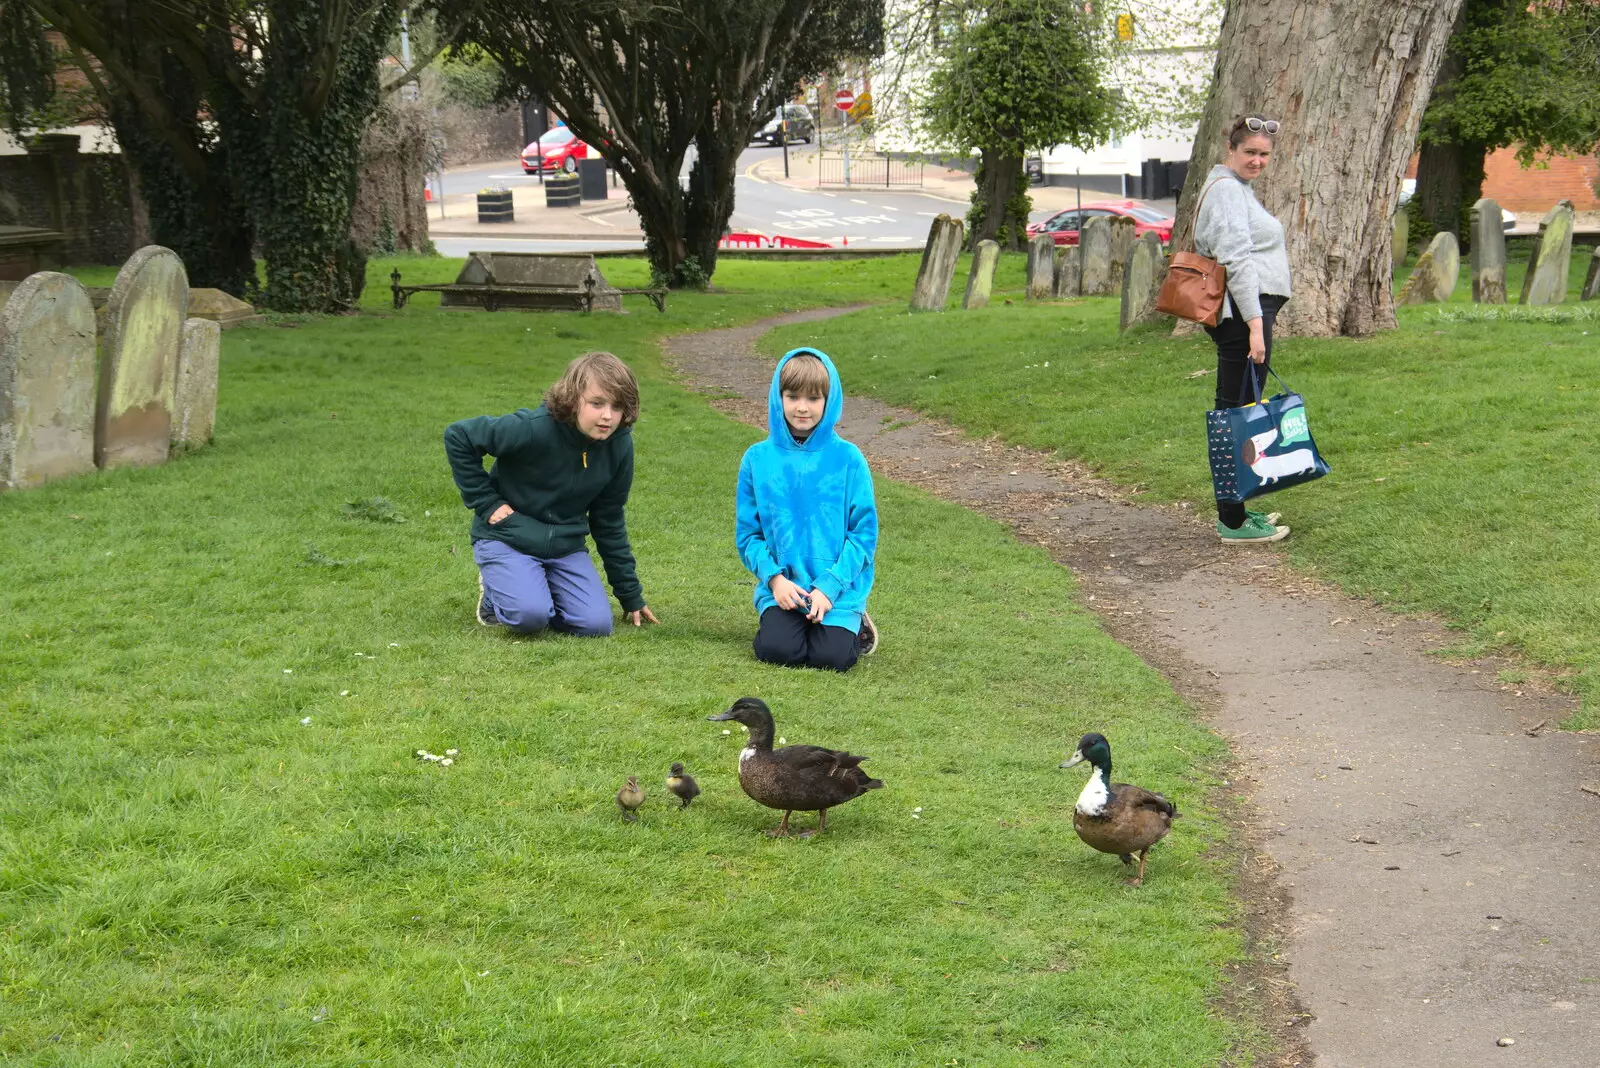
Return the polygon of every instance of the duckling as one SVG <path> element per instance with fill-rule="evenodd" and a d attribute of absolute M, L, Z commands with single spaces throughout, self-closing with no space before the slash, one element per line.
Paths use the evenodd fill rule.
<path fill-rule="evenodd" d="M 1102 734 L 1090 732 L 1082 737 L 1076 751 L 1059 768 L 1069 768 L 1087 760 L 1096 769 L 1079 797 L 1074 810 L 1074 827 L 1081 841 L 1098 851 L 1118 855 L 1124 864 L 1132 865 L 1134 852 L 1138 854 L 1138 874 L 1129 884 L 1136 887 L 1142 885 L 1148 850 L 1169 832 L 1173 820 L 1179 817 L 1176 805 L 1161 795 L 1130 784 L 1110 784 L 1111 762 L 1109 743 Z"/>
<path fill-rule="evenodd" d="M 825 831 L 827 810 L 883 786 L 882 781 L 868 777 L 859 766 L 866 757 L 812 745 L 795 745 L 773 750 L 774 722 L 769 707 L 762 700 L 748 696 L 737 700 L 727 711 L 706 717 L 713 721 L 736 720 L 749 728 L 748 744 L 739 755 L 739 783 L 746 794 L 758 803 L 785 812 L 778 827 L 765 833 L 772 837 L 789 836 L 788 820 L 793 811 L 818 811 L 818 824 L 814 831 L 800 832 L 800 838 Z"/>
<path fill-rule="evenodd" d="M 637 784 L 637 776 L 629 776 L 626 785 L 619 790 L 616 795 L 616 802 L 623 815 L 624 820 L 631 822 L 638 820 L 636 810 L 644 803 L 646 796 L 644 792 Z"/>
<path fill-rule="evenodd" d="M 670 768 L 670 774 L 666 781 L 667 788 L 673 794 L 680 799 L 680 810 L 687 808 L 694 799 L 701 791 L 696 780 L 685 772 L 684 765 L 680 762 L 674 762 Z"/>

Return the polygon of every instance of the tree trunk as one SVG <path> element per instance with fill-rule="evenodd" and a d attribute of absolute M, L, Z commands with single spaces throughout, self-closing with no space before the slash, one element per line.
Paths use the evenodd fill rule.
<path fill-rule="evenodd" d="M 735 179 L 740 150 L 748 141 L 749 131 L 743 127 L 738 131 L 714 128 L 709 124 L 696 135 L 696 159 L 690 171 L 689 190 L 685 206 L 686 241 L 688 254 L 704 281 L 696 280 L 701 287 L 708 282 L 715 270 L 720 242 L 735 206 Z M 742 138 L 736 143 L 729 144 L 729 137 Z M 692 280 L 686 277 L 682 281 L 687 284 Z"/>
<path fill-rule="evenodd" d="M 1189 241 L 1193 207 L 1208 172 L 1226 153 L 1225 133 L 1236 115 L 1261 114 L 1281 121 L 1270 166 L 1254 187 L 1259 200 L 1285 227 L 1294 296 L 1277 321 L 1278 331 L 1306 336 L 1366 335 L 1395 326 L 1392 290 L 1391 226 L 1402 179 L 1461 0 L 1230 0 L 1220 33 L 1216 72 L 1191 159 L 1175 241 Z"/>
<path fill-rule="evenodd" d="M 1006 154 L 982 147 L 971 211 L 968 216 L 969 246 L 974 251 L 981 240 L 996 240 L 1004 250 L 1020 251 L 1026 243 L 1027 209 L 1022 209 L 1019 220 L 1011 209 L 1017 206 L 1012 202 L 1020 195 L 1026 197 L 1025 162 L 1023 156 Z"/>
<path fill-rule="evenodd" d="M 1425 239 L 1442 230 L 1453 231 L 1464 248 L 1470 243 L 1470 209 L 1481 194 L 1487 148 L 1481 144 L 1428 143 L 1421 147 L 1415 196 L 1411 206 L 1413 243 L 1419 238 Z"/>

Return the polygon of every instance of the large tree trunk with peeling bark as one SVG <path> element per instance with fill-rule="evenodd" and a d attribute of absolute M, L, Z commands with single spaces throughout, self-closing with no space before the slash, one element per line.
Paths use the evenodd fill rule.
<path fill-rule="evenodd" d="M 1189 242 L 1193 207 L 1206 174 L 1226 153 L 1225 131 L 1237 115 L 1257 113 L 1282 122 L 1267 172 L 1253 184 L 1260 202 L 1285 226 L 1294 294 L 1277 322 L 1277 331 L 1305 336 L 1366 335 L 1395 326 L 1392 290 L 1391 227 L 1404 173 L 1461 0 L 1230 0 L 1220 35 L 1215 77 L 1190 162 L 1175 241 Z"/>

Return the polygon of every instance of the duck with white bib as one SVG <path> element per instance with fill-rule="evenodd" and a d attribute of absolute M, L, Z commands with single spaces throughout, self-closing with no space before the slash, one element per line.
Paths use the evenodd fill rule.
<path fill-rule="evenodd" d="M 1139 873 L 1129 884 L 1136 887 L 1142 885 L 1148 850 L 1170 831 L 1173 820 L 1179 817 L 1176 806 L 1164 796 L 1130 784 L 1110 782 L 1111 770 L 1110 745 L 1102 734 L 1091 732 L 1081 738 L 1076 751 L 1058 767 L 1065 769 L 1087 761 L 1095 769 L 1077 801 L 1074 812 L 1074 829 L 1084 843 L 1101 852 L 1118 855 L 1124 864 L 1133 864 L 1133 854 L 1138 853 Z"/>

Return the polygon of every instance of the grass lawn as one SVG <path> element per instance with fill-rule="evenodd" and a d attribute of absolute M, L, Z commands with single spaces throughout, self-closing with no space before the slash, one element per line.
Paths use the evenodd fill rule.
<path fill-rule="evenodd" d="M 1071 576 L 988 520 L 886 481 L 878 486 L 884 533 L 873 605 L 885 647 L 847 677 L 770 668 L 752 661 L 750 584 L 731 547 L 735 467 L 755 432 L 712 411 L 663 372 L 655 340 L 808 305 L 904 297 L 915 259 L 788 267 L 727 262 L 717 296 L 674 296 L 664 317 L 637 300 L 627 316 L 441 313 L 423 296 L 397 316 L 383 311 L 388 263 L 374 263 L 365 316 L 280 321 L 224 334 L 217 442 L 161 468 L 117 471 L 0 497 L 0 999 L 0 1059 L 36 1065 L 1059 1065 L 1176 1066 L 1248 1061 L 1261 1035 L 1216 1010 L 1224 970 L 1242 953 L 1218 818 L 1207 802 L 1226 753 L 1159 678 L 1074 605 Z M 450 419 L 531 404 L 571 356 L 596 347 L 617 351 L 639 371 L 645 397 L 630 525 L 647 596 L 665 624 L 602 641 L 515 637 L 476 626 L 467 520 L 445 466 L 439 435 Z M 822 839 L 772 842 L 759 833 L 777 820 L 737 790 L 738 727 L 704 719 L 747 692 L 773 703 L 781 736 L 864 751 L 887 787 L 836 811 Z M 1088 728 L 1112 738 L 1119 776 L 1169 793 L 1187 813 L 1134 892 L 1119 864 L 1076 841 L 1069 812 L 1085 775 L 1055 767 Z M 960 343 L 973 323 L 1064 328 L 1081 310 L 1008 308 L 981 319 L 938 319 Z M 661 781 L 671 760 L 684 760 L 706 791 L 687 812 L 667 805 Z M 652 795 L 635 826 L 619 822 L 611 795 L 633 773 Z M 344 502 L 381 495 L 394 502 L 404 524 L 346 518 Z M 455 261 L 406 260 L 407 279 L 452 278 Z M 848 375 L 863 378 L 869 346 L 838 344 Z M 609 264 L 613 279 L 640 283 L 642 264 Z M 876 336 L 896 312 L 857 317 Z M 414 756 L 460 750 L 450 769 Z"/>
<path fill-rule="evenodd" d="M 1575 304 L 1590 252 L 1586 247 L 1573 254 L 1569 303 L 1550 311 L 1547 321 L 1481 321 L 1465 263 L 1451 304 L 1400 309 L 1400 329 L 1363 340 L 1283 340 L 1274 363 L 1307 399 L 1313 433 L 1333 468 L 1331 477 L 1272 497 L 1295 531 L 1286 547 L 1297 565 L 1403 612 L 1438 612 L 1460 628 L 1462 652 L 1512 646 L 1570 676 L 1585 705 L 1571 726 L 1600 727 L 1600 509 L 1600 478 L 1594 461 L 1600 442 L 1600 303 Z M 899 303 L 827 322 L 788 327 L 764 340 L 774 353 L 801 343 L 819 345 L 837 361 L 847 387 L 936 414 L 972 431 L 1086 460 L 1110 478 L 1142 487 L 1153 500 L 1190 500 L 1203 509 L 1211 500 L 1202 415 L 1214 392 L 1215 351 L 1205 336 L 1173 341 L 1161 327 L 1118 336 L 1116 300 L 1093 299 L 1068 303 L 993 305 L 979 312 L 913 316 Z M 1508 290 L 1515 296 L 1526 269 L 1527 243 L 1512 242 Z"/>

